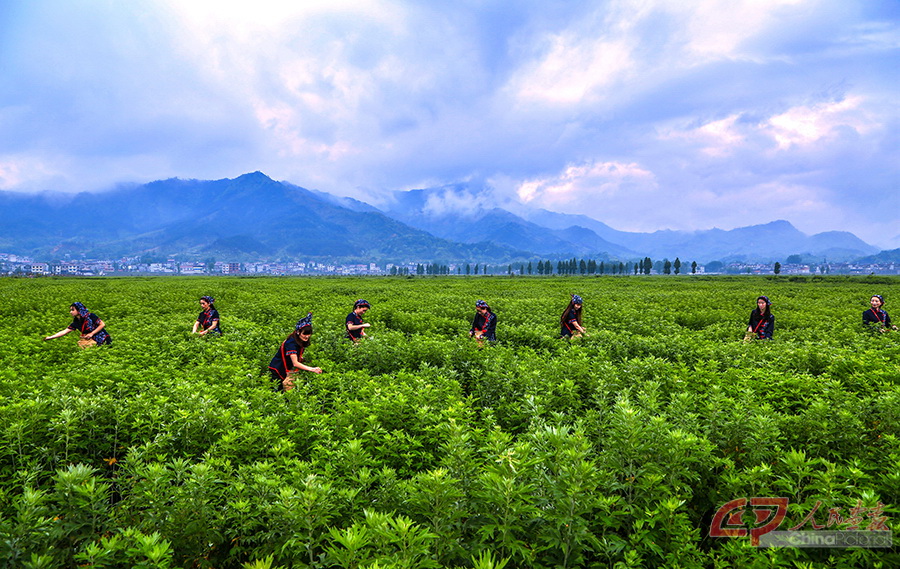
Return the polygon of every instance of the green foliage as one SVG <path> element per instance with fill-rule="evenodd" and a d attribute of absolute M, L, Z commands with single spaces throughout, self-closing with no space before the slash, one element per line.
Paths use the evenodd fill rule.
<path fill-rule="evenodd" d="M 888 526 L 896 529 L 900 494 L 900 333 L 868 335 L 858 322 L 874 286 L 887 295 L 897 279 L 697 277 L 677 282 L 651 277 L 478 278 L 248 279 L 237 278 L 13 279 L 0 281 L 0 351 L 0 567 L 310 568 L 439 567 L 875 567 L 900 565 L 898 550 L 761 550 L 740 539 L 709 539 L 709 523 L 718 506 L 737 497 L 784 496 L 790 500 L 785 527 L 797 525 L 820 503 L 817 523 L 825 523 L 827 509 L 883 505 Z M 301 375 L 293 392 L 276 393 L 264 368 L 297 319 L 314 311 L 315 334 L 304 358 L 325 373 Z M 67 306 L 78 299 L 106 320 L 114 345 L 78 351 L 71 336 L 45 343 L 40 338 L 69 324 Z M 749 313 L 760 292 L 772 297 L 778 326 L 772 342 L 741 342 Z M 497 345 L 480 346 L 467 336 L 476 298 L 488 300 L 499 319 Z M 189 333 L 201 294 L 215 295 L 226 335 L 202 339 Z M 559 315 L 573 290 L 585 297 L 586 338 L 557 340 Z M 354 347 L 343 336 L 343 320 L 357 297 L 371 301 L 369 338 Z M 649 272 L 654 264 L 646 258 L 635 270 Z"/>

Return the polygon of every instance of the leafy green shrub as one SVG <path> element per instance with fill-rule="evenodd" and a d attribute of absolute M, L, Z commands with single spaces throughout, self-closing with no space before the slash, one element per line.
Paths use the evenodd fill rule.
<path fill-rule="evenodd" d="M 664 278 L 223 279 L 0 279 L 0 345 L 5 361 L 0 379 L 0 567 L 423 567 L 764 567 L 775 566 L 886 567 L 900 564 L 897 551 L 759 550 L 743 540 L 706 538 L 712 514 L 727 500 L 755 496 L 790 496 L 788 522 L 798 524 L 811 509 L 882 503 L 894 526 L 900 493 L 900 334 L 865 334 L 858 322 L 873 283 L 851 278 L 796 279 L 698 278 L 674 287 Z M 300 314 L 315 312 L 316 333 L 305 360 L 326 372 L 302 375 L 291 393 L 274 392 L 265 366 Z M 79 298 L 104 316 L 116 341 L 110 348 L 76 350 L 68 338 L 42 343 L 40 333 L 67 325 L 65 306 Z M 760 283 L 775 303 L 778 324 L 773 342 L 741 342 Z M 475 297 L 487 299 L 500 316 L 497 344 L 481 346 L 467 336 Z M 215 293 L 226 333 L 217 339 L 190 335 L 199 295 Z M 586 338 L 558 340 L 558 316 L 573 290 L 586 297 Z M 371 301 L 369 337 L 356 346 L 343 337 L 343 319 L 359 296 Z M 899 281 L 888 278 L 878 286 L 889 289 Z"/>

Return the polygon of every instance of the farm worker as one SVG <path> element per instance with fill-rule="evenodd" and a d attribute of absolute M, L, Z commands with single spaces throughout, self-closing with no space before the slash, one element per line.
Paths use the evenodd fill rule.
<path fill-rule="evenodd" d="M 362 317 L 370 308 L 370 304 L 365 299 L 359 299 L 354 304 L 353 310 L 346 318 L 346 323 L 347 337 L 351 339 L 354 343 L 358 342 L 360 338 L 366 336 L 364 329 L 372 325 L 363 322 Z"/>
<path fill-rule="evenodd" d="M 57 338 L 65 335 L 75 330 L 80 331 L 81 336 L 78 342 L 79 347 L 84 348 L 96 345 L 112 344 L 111 337 L 105 329 L 105 322 L 95 314 L 91 312 L 80 302 L 76 302 L 70 305 L 70 313 L 73 317 L 72 323 L 65 329 L 44 338 L 45 341 Z"/>
<path fill-rule="evenodd" d="M 572 293 L 571 299 L 566 309 L 561 316 L 560 321 L 561 329 L 560 338 L 570 338 L 573 336 L 580 337 L 585 334 L 585 330 L 582 324 L 582 313 L 583 299 L 578 295 Z"/>
<path fill-rule="evenodd" d="M 311 367 L 302 363 L 304 350 L 310 345 L 311 336 L 313 331 L 312 326 L 312 313 L 308 313 L 307 316 L 298 321 L 293 332 L 284 340 L 268 366 L 272 378 L 278 391 L 290 391 L 294 386 L 293 374 L 298 371 L 309 371 L 321 375 L 322 369 L 318 367 Z"/>
<path fill-rule="evenodd" d="M 748 324 L 746 339 L 772 339 L 774 330 L 774 315 L 771 314 L 771 303 L 767 296 L 759 296 L 756 301 L 757 307 L 752 310 Z"/>
<path fill-rule="evenodd" d="M 205 335 L 209 333 L 221 334 L 221 330 L 219 326 L 219 314 L 214 305 L 215 299 L 210 296 L 202 296 L 199 301 L 202 310 L 197 319 L 193 325 L 192 333 L 198 333 L 198 328 L 201 329 L 198 335 Z"/>
<path fill-rule="evenodd" d="M 473 319 L 472 326 L 469 332 L 469 336 L 477 339 L 480 343 L 485 339 L 491 342 L 495 342 L 496 338 L 495 334 L 497 319 L 496 314 L 492 312 L 489 305 L 483 300 L 479 300 L 475 302 L 476 313 Z"/>
<path fill-rule="evenodd" d="M 887 312 L 883 310 L 884 300 L 881 295 L 873 295 L 870 299 L 871 308 L 862 313 L 863 324 L 869 327 L 875 326 L 881 332 L 885 332 L 889 329 L 897 330 L 897 327 L 892 325 L 891 320 Z"/>

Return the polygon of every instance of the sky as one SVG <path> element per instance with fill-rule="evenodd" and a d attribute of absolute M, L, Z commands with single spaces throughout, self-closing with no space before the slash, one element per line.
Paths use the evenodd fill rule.
<path fill-rule="evenodd" d="M 100 191 L 127 184 L 170 178 L 221 179 L 259 170 L 277 180 L 381 205 L 396 191 L 464 183 L 483 189 L 487 201 L 587 215 L 626 231 L 728 229 L 786 219 L 808 234 L 834 230 L 850 231 L 880 248 L 900 248 L 900 3 L 896 0 L 685 0 L 352 1 L 108 0 L 0 0 L 0 191 Z"/>

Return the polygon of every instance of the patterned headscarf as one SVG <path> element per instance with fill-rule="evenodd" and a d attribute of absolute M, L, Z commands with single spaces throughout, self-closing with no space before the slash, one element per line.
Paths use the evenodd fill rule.
<path fill-rule="evenodd" d="M 74 302 L 71 306 L 77 308 L 78 312 L 81 317 L 86 318 L 90 312 L 81 302 Z"/>
<path fill-rule="evenodd" d="M 871 299 L 872 298 L 878 298 L 880 301 L 882 307 L 884 304 L 884 300 L 882 296 L 880 295 L 872 295 Z"/>
<path fill-rule="evenodd" d="M 295 331 L 299 331 L 301 329 L 305 327 L 312 327 L 312 314 L 310 311 L 306 316 L 298 321 L 295 326 Z"/>
<path fill-rule="evenodd" d="M 214 305 L 215 300 L 213 297 L 209 296 L 203 296 L 199 299 L 205 301 L 212 306 L 213 305 Z"/>
<path fill-rule="evenodd" d="M 371 308 L 369 302 L 363 299 L 358 299 L 354 304 L 354 309 L 361 307 L 367 307 Z"/>
<path fill-rule="evenodd" d="M 575 304 L 583 304 L 583 300 L 581 299 L 583 298 L 578 295 L 574 294 L 572 296 L 572 303 Z"/>
<path fill-rule="evenodd" d="M 761 299 L 763 299 L 768 307 L 771 305 L 771 302 L 767 296 L 762 295 L 757 298 L 757 301 Z"/>
<path fill-rule="evenodd" d="M 82 334 L 94 331 L 96 323 L 89 318 L 90 312 L 81 302 L 76 302 L 71 304 L 71 307 L 76 308 L 80 316 L 83 320 L 81 330 Z M 111 343 L 109 336 L 105 329 L 94 333 L 93 340 L 99 345 Z"/>
<path fill-rule="evenodd" d="M 476 308 L 489 308 L 489 305 L 483 300 L 477 300 L 475 304 Z"/>

